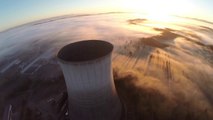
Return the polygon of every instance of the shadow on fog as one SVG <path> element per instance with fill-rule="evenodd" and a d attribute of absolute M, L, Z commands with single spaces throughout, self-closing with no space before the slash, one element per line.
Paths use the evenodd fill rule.
<path fill-rule="evenodd" d="M 128 23 L 134 25 L 139 25 L 137 24 L 143 23 L 147 21 L 147 19 L 144 19 L 138 18 L 136 19 L 132 19 L 128 20 Z"/>
<path fill-rule="evenodd" d="M 212 51 L 213 49 L 213 45 L 209 44 L 205 44 L 205 41 L 202 41 L 203 38 L 195 33 L 191 32 L 187 32 L 187 34 L 185 33 L 186 31 L 177 30 L 170 28 L 154 28 L 152 29 L 161 33 L 159 35 L 155 35 L 150 37 L 146 37 L 140 38 L 137 40 L 131 41 L 123 46 L 121 46 L 119 51 L 118 52 L 118 53 L 123 55 L 127 55 L 130 57 L 142 58 L 146 58 L 148 55 L 152 53 L 154 49 L 158 48 L 163 49 L 167 49 L 165 48 L 169 47 L 173 49 L 179 49 L 179 46 L 176 45 L 175 41 L 177 38 L 181 38 L 184 39 L 183 42 L 186 41 L 190 42 L 192 50 L 191 48 L 190 51 L 186 50 L 184 52 L 188 53 L 186 54 L 194 55 L 198 53 L 196 50 L 200 47 L 203 49 L 199 49 L 200 52 L 204 51 L 207 49 Z M 131 19 L 126 21 L 130 24 L 137 25 L 138 25 L 148 20 L 144 19 L 136 18 L 138 19 Z M 209 32 L 212 32 L 213 30 L 213 29 L 209 28 L 210 27 L 201 26 L 201 30 Z M 184 48 L 181 48 L 182 52 Z M 209 54 L 209 53 L 210 52 L 206 53 Z M 137 56 L 139 55 L 140 57 Z"/>
<path fill-rule="evenodd" d="M 136 82 L 140 81 L 140 79 L 135 75 L 131 73 L 119 73 L 119 72 L 115 70 L 114 75 L 116 87 L 119 95 L 127 110 L 127 120 L 180 120 L 209 120 L 213 119 L 208 115 L 210 114 L 207 108 L 204 110 L 192 105 L 190 102 L 187 102 L 178 97 L 173 99 L 169 98 L 161 93 L 158 89 L 150 87 L 140 87 L 136 86 Z"/>
<path fill-rule="evenodd" d="M 195 21 L 199 21 L 205 23 L 207 23 L 213 25 L 213 22 L 207 20 L 196 18 L 187 17 L 179 16 L 175 16 L 177 17 L 186 19 L 190 19 Z"/>
<path fill-rule="evenodd" d="M 145 58 L 154 51 L 155 48 L 159 48 L 163 49 L 170 46 L 173 41 L 178 37 L 180 37 L 181 36 L 177 34 L 172 32 L 174 30 L 168 29 L 170 28 L 162 29 L 158 28 L 154 28 L 154 30 L 162 32 L 160 35 L 157 35 L 145 38 L 139 38 L 139 40 L 133 41 L 131 41 L 127 44 L 123 46 L 121 46 L 120 50 L 117 52 L 123 55 L 128 55 L 129 57 L 144 58 Z M 138 19 L 135 20 L 138 21 Z M 134 24 L 136 24 L 135 22 Z"/>

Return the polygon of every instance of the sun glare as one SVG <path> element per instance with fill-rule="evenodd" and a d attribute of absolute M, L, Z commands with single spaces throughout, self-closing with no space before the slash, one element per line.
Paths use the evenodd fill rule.
<path fill-rule="evenodd" d="M 164 21 L 166 22 L 171 20 L 169 16 L 170 15 L 179 15 L 192 14 L 195 7 L 190 0 L 170 0 L 126 0 L 122 1 L 122 6 L 125 9 L 130 11 L 147 13 L 148 14 L 148 18 L 153 20 Z"/>

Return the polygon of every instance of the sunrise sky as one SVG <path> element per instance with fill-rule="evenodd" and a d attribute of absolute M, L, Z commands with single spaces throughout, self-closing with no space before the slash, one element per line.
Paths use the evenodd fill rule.
<path fill-rule="evenodd" d="M 69 14 L 91 13 L 108 12 L 138 12 L 147 13 L 160 19 L 161 16 L 170 15 L 178 15 L 182 16 L 195 17 L 201 19 L 205 19 L 209 21 L 213 21 L 213 0 L 20 0 L 22 1 L 16 0 L 0 0 L 0 31 L 7 29 L 11 27 L 29 22 L 40 19 L 45 18 L 62 15 Z"/>

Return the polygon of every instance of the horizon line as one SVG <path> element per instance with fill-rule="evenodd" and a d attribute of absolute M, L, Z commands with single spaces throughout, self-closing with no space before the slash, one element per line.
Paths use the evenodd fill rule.
<path fill-rule="evenodd" d="M 50 20 L 50 21 L 48 21 L 46 22 L 54 21 L 62 19 L 77 17 L 91 16 L 94 15 L 110 14 L 116 14 L 120 13 L 118 14 L 125 13 L 138 13 L 147 14 L 149 13 L 142 12 L 126 11 L 109 11 L 111 12 L 106 12 L 90 13 L 76 13 L 78 14 L 72 13 L 66 14 L 53 16 L 44 18 L 37 19 L 27 22 L 13 26 L 2 30 L 0 30 L 0 33 L 6 32 L 12 29 L 13 29 L 23 26 L 30 24 L 34 25 L 38 24 L 47 23 L 45 22 L 39 23 L 35 23 L 37 22 L 45 20 Z M 202 19 L 194 17 L 185 16 L 175 15 L 170 15 L 168 16 L 172 16 L 176 17 L 189 19 L 198 21 L 206 23 L 211 24 L 213 25 L 213 21 L 205 20 L 207 19 Z M 51 20 L 49 19 L 53 19 L 55 20 Z"/>

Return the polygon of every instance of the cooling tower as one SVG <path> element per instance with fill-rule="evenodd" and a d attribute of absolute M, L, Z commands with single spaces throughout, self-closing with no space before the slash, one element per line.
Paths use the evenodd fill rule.
<path fill-rule="evenodd" d="M 85 41 L 82 41 L 69 44 L 63 47 L 59 52 L 57 56 L 65 78 L 68 93 L 69 105 L 69 115 L 71 120 L 119 120 L 121 117 L 122 106 L 116 91 L 112 74 L 111 60 L 111 56 L 113 48 L 113 45 L 107 42 L 98 40 L 89 40 Z"/>

